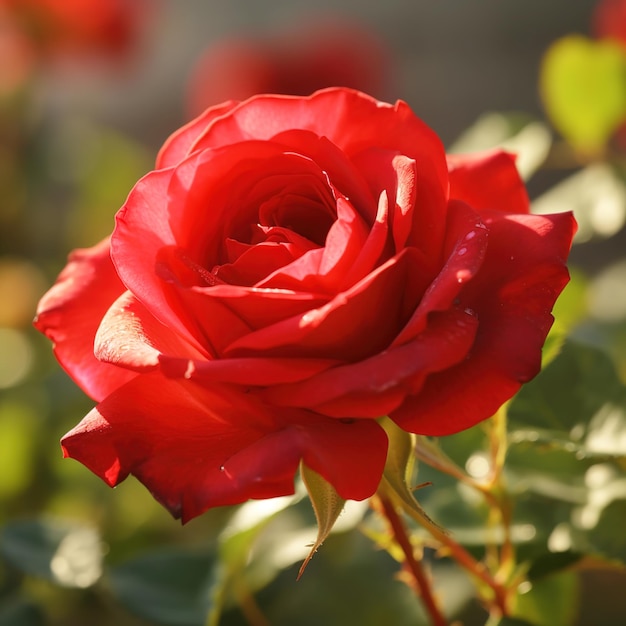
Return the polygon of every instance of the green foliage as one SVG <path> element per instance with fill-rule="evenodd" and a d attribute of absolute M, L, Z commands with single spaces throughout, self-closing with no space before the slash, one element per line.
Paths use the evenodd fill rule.
<path fill-rule="evenodd" d="M 0 626 L 45 626 L 45 618 L 42 609 L 32 602 L 19 598 L 13 598 L 0 605 Z"/>
<path fill-rule="evenodd" d="M 344 507 L 346 501 L 340 497 L 332 485 L 321 476 L 302 463 L 301 468 L 301 475 L 314 509 L 318 528 L 318 534 L 309 554 L 300 568 L 298 578 L 300 578 L 312 557 L 329 535 Z"/>
<path fill-rule="evenodd" d="M 202 626 L 219 594 L 220 567 L 212 552 L 204 550 L 189 552 L 173 549 L 155 550 L 112 568 L 107 574 L 107 582 L 116 599 L 135 614 L 156 624 L 163 624 L 167 626 Z"/>
<path fill-rule="evenodd" d="M 541 166 L 548 156 L 552 142 L 552 137 L 548 126 L 543 122 L 524 113 L 514 113 L 490 112 L 482 115 L 460 136 L 447 151 L 451 153 L 473 153 L 495 148 L 500 148 L 516 155 L 516 165 L 523 179 L 528 180 Z"/>
<path fill-rule="evenodd" d="M 514 617 L 504 617 L 497 621 L 496 626 L 538 626 L 532 623 L 525 620 Z"/>
<path fill-rule="evenodd" d="M 532 583 L 530 590 L 518 596 L 515 609 L 516 616 L 524 618 L 536 626 L 566 626 L 574 623 L 578 610 L 576 599 L 579 593 L 579 581 L 576 575 L 570 572 L 565 572 L 539 579 Z"/>
<path fill-rule="evenodd" d="M 113 217 L 133 183 L 153 165 L 147 150 L 127 135 L 76 118 L 32 140 L 33 162 L 11 164 L 5 196 L 12 214 L 24 210 L 19 238 L 7 230 L 2 242 L 32 259 L 35 275 L 20 274 L 19 293 L 35 293 L 24 317 L 7 325 L 32 361 L 3 393 L 0 408 L 0 626 L 146 626 L 245 626 L 270 622 L 272 626 L 427 625 L 429 621 L 399 572 L 402 556 L 379 516 L 364 503 L 344 502 L 320 476 L 304 467 L 298 495 L 210 512 L 181 529 L 138 484 L 129 481 L 113 492 L 80 467 L 61 459 L 56 440 L 93 405 L 55 365 L 46 342 L 26 330 L 43 278 L 47 284 L 62 265 L 69 246 L 91 244 L 111 231 Z M 576 270 L 554 310 L 556 320 L 544 350 L 544 370 L 509 403 L 506 460 L 498 480 L 494 480 L 494 438 L 492 421 L 440 440 L 406 434 L 385 418 L 380 420 L 391 442 L 382 487 L 406 517 L 415 547 L 450 620 L 458 619 L 466 626 L 484 626 L 487 616 L 471 602 L 478 592 L 490 597 L 484 582 L 462 570 L 437 538 L 445 534 L 511 588 L 512 616 L 499 619 L 498 626 L 568 626 L 576 623 L 585 576 L 601 571 L 623 572 L 626 556 L 626 394 L 623 351 L 626 323 L 614 315 L 610 328 L 589 317 L 593 282 Z M 600 157 L 626 111 L 625 56 L 610 44 L 571 37 L 558 42 L 549 52 L 542 69 L 542 92 L 553 123 L 575 149 L 573 173 L 533 202 L 536 213 L 574 210 L 579 226 L 578 243 L 614 236 L 626 223 L 626 190 L 622 161 Z M 480 117 L 451 150 L 465 153 L 499 146 L 518 154 L 517 166 L 526 180 L 558 152 L 545 122 L 522 113 L 491 113 Z M 296 583 L 299 565 L 323 543 L 302 581 Z M 499 560 L 509 540 L 515 556 L 503 567 Z M 2 361 L 11 381 L 16 350 Z M 510 514 L 505 532 L 501 515 Z M 599 598 L 603 605 L 620 598 Z M 415 492 L 418 483 L 431 484 Z"/>
<path fill-rule="evenodd" d="M 572 174 L 545 192 L 533 201 L 532 208 L 535 213 L 543 214 L 567 211 L 573 211 L 578 225 L 578 230 L 573 241 L 580 243 L 605 239 L 617 234 L 626 222 L 626 186 L 623 179 L 613 163 L 601 162 L 593 162 Z"/>
<path fill-rule="evenodd" d="M 49 580 L 63 586 L 83 588 L 90 586 L 98 580 L 101 574 L 102 546 L 98 534 L 91 528 L 65 521 L 40 519 L 13 522 L 4 526 L 0 535 L 0 553 L 6 561 L 23 572 Z"/>
<path fill-rule="evenodd" d="M 626 116 L 626 54 L 620 44 L 609 40 L 593 41 L 577 35 L 569 35 L 554 42 L 544 57 L 541 70 L 540 85 L 546 110 L 554 125 L 574 147 L 584 153 L 596 154 L 602 151 L 609 138 Z"/>

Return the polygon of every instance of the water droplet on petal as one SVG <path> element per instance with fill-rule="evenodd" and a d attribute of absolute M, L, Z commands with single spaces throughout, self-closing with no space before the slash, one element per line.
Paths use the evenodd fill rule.
<path fill-rule="evenodd" d="M 471 231 L 467 233 L 465 237 L 466 240 L 470 240 L 472 239 L 476 236 L 476 232 L 475 231 Z"/>
<path fill-rule="evenodd" d="M 463 248 L 458 249 L 457 254 L 458 256 L 462 256 L 467 253 L 467 248 L 465 247 L 461 247 Z"/>
<path fill-rule="evenodd" d="M 463 270 L 458 270 L 456 273 L 456 278 L 458 283 L 462 283 L 470 279 L 471 278 L 471 274 L 470 270 L 466 269 L 461 269 Z"/>

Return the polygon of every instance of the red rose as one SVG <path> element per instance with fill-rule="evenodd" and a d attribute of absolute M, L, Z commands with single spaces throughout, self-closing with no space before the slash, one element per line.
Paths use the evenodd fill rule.
<path fill-rule="evenodd" d="M 530 216 L 527 196 L 510 155 L 500 152 L 446 160 L 440 141 L 402 102 L 388 105 L 356 91 L 340 88 L 321 91 L 309 97 L 261 96 L 212 108 L 170 137 L 158 156 L 157 168 L 138 182 L 120 211 L 111 241 L 75 253 L 56 284 L 40 303 L 36 325 L 56 343 L 56 355 L 68 372 L 99 404 L 62 442 L 66 456 L 78 459 L 111 485 L 135 474 L 173 514 L 189 519 L 214 506 L 292 493 L 294 473 L 301 461 L 331 482 L 343 498 L 363 499 L 376 492 L 385 460 L 387 439 L 376 419 L 386 414 L 406 431 L 434 435 L 454 434 L 490 416 L 539 370 L 542 345 L 552 322 L 550 310 L 569 277 L 565 265 L 575 226 L 572 215 Z"/>
<path fill-rule="evenodd" d="M 620 44 L 626 48 L 626 0 L 599 0 L 595 7 L 591 18 L 593 35 L 599 39 L 611 39 Z"/>
<path fill-rule="evenodd" d="M 144 0 L 63 0 L 0 0 L 0 8 L 5 7 L 21 24 L 23 29 L 45 54 L 99 52 L 116 55 L 127 51 L 136 40 L 140 25 L 145 18 L 149 4 Z"/>
<path fill-rule="evenodd" d="M 190 77 L 187 98 L 187 108 L 193 118 L 208 107 L 229 99 L 242 100 L 260 93 L 305 95 L 322 88 L 340 85 L 365 91 L 379 96 L 387 91 L 391 67 L 389 51 L 373 32 L 353 21 L 330 16 L 324 19 L 318 18 L 296 25 L 270 36 L 263 37 L 241 36 L 222 39 L 212 44 L 200 57 Z"/>

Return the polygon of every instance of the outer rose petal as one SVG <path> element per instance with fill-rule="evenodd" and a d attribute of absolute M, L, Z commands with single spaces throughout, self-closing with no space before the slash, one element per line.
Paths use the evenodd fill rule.
<path fill-rule="evenodd" d="M 94 345 L 95 354 L 99 360 L 138 371 L 146 371 L 158 367 L 161 355 L 183 359 L 205 359 L 208 355 L 197 350 L 157 320 L 135 297 L 131 292 L 126 291 L 117 299 L 104 316 L 96 334 Z"/>
<path fill-rule="evenodd" d="M 386 456 L 386 435 L 376 423 L 367 420 L 344 424 L 302 411 L 285 414 L 259 404 L 255 399 L 228 386 L 211 387 L 171 381 L 151 372 L 136 378 L 106 399 L 62 440 L 65 455 L 79 460 L 110 485 L 118 484 L 130 474 L 134 474 L 173 515 L 187 521 L 211 507 L 239 503 L 251 498 L 267 498 L 293 493 L 293 477 L 301 460 L 330 481 L 344 498 L 363 499 L 373 494 L 380 480 Z"/>
<path fill-rule="evenodd" d="M 67 372 L 88 395 L 98 401 L 134 377 L 134 373 L 97 360 L 94 354 L 93 342 L 101 319 L 109 307 L 125 290 L 111 262 L 109 240 L 105 239 L 92 248 L 76 250 L 70 256 L 67 265 L 58 278 L 54 286 L 44 295 L 38 306 L 35 327 L 52 340 L 56 357 Z"/>
<path fill-rule="evenodd" d="M 483 153 L 468 155 L 447 155 L 450 185 L 450 198 L 464 201 L 475 209 L 485 209 L 496 210 L 508 213 L 529 213 L 529 201 L 526 189 L 515 165 L 515 155 L 498 150 Z"/>
<path fill-rule="evenodd" d="M 234 100 L 231 100 L 211 107 L 179 129 L 167 139 L 157 154 L 156 165 L 157 169 L 175 166 L 190 154 L 191 148 L 197 137 L 211 122 L 232 109 L 240 103 Z"/>
<path fill-rule="evenodd" d="M 368 359 L 327 370 L 302 382 L 286 385 L 275 385 L 267 389 L 263 396 L 274 404 L 298 407 L 311 407 L 318 412 L 337 417 L 368 417 L 377 418 L 387 414 L 398 406 L 409 392 L 419 389 L 425 377 L 434 372 L 447 369 L 465 358 L 472 345 L 478 325 L 475 316 L 461 310 L 450 310 L 432 317 L 428 328 L 411 342 L 382 352 Z"/>
<path fill-rule="evenodd" d="M 565 262 L 576 225 L 570 213 L 547 216 L 524 215 L 508 216 L 494 212 L 485 220 L 490 229 L 490 243 L 484 263 L 478 275 L 466 285 L 460 296 L 462 302 L 475 310 L 480 322 L 474 345 L 466 360 L 452 368 L 428 377 L 421 392 L 409 399 L 389 416 L 404 430 L 427 435 L 447 435 L 466 429 L 492 414 L 526 382 L 534 377 L 540 369 L 542 347 L 554 319 L 550 312 L 558 296 L 568 281 L 568 274 Z"/>
<path fill-rule="evenodd" d="M 452 199 L 448 206 L 448 216 L 446 227 L 445 245 L 442 250 L 445 263 L 424 293 L 410 320 L 394 340 L 393 345 L 400 345 L 415 337 L 426 327 L 429 315 L 434 311 L 445 311 L 452 307 L 463 286 L 474 278 L 482 265 L 488 243 L 488 232 L 479 215 L 467 205 Z"/>
<path fill-rule="evenodd" d="M 145 372 L 159 368 L 168 377 L 191 379 L 213 382 L 217 381 L 245 385 L 267 385 L 297 381 L 308 378 L 338 363 L 334 361 L 319 359 L 277 359 L 267 358 L 235 359 L 210 359 L 208 355 L 200 353 L 152 316 L 147 309 L 127 290 L 109 309 L 102 320 L 95 339 L 95 354 L 99 360 L 139 372 Z"/>

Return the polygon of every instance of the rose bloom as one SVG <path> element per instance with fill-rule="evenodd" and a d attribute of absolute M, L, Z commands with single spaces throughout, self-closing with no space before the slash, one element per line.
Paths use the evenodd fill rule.
<path fill-rule="evenodd" d="M 265 95 L 215 106 L 173 134 L 160 151 L 155 169 L 138 182 L 119 212 L 111 239 L 73 253 L 57 282 L 41 301 L 35 325 L 54 342 L 56 356 L 73 379 L 99 404 L 62 441 L 64 454 L 83 463 L 112 486 L 134 474 L 172 514 L 186 521 L 214 506 L 289 494 L 300 462 L 324 477 L 344 499 L 364 499 L 376 492 L 385 462 L 388 438 L 377 420 L 386 414 L 405 431 L 430 435 L 454 434 L 489 417 L 540 369 L 542 344 L 552 323 L 551 308 L 569 278 L 565 264 L 575 227 L 572 214 L 529 215 L 527 195 L 511 155 L 498 151 L 472 156 L 446 157 L 440 140 L 401 100 L 392 106 L 347 88 L 333 88 L 305 97 Z"/>
<path fill-rule="evenodd" d="M 621 45 L 626 55 L 626 0 L 600 0 L 595 7 L 592 16 L 592 31 L 595 37 L 599 39 L 610 39 Z M 616 132 L 615 137 L 616 146 L 622 151 L 626 150 L 626 110 L 624 113 L 624 121 Z"/>
<path fill-rule="evenodd" d="M 599 39 L 611 39 L 619 43 L 626 49 L 626 0 L 600 0 L 595 6 L 591 19 L 592 25 L 592 31 L 595 37 Z"/>
<path fill-rule="evenodd" d="M 307 95 L 318 89 L 339 85 L 358 89 L 379 96 L 387 92 L 392 70 L 389 51 L 375 33 L 356 22 L 342 18 L 329 16 L 294 25 L 271 36 L 241 36 L 222 39 L 210 45 L 198 60 L 189 78 L 186 101 L 189 113 L 193 118 L 208 107 L 229 99 L 242 100 L 260 93 Z"/>
<path fill-rule="evenodd" d="M 29 39 L 25 36 L 12 18 L 0 5 L 0 57 L 1 61 L 0 66 L 0 100 L 15 93 L 26 85 L 35 67 L 35 51 Z"/>
<path fill-rule="evenodd" d="M 0 7 L 11 13 L 31 39 L 37 44 L 44 55 L 56 55 L 60 53 L 102 52 L 111 55 L 125 54 L 136 40 L 140 24 L 144 20 L 150 0 L 0 0 Z"/>

